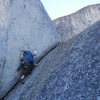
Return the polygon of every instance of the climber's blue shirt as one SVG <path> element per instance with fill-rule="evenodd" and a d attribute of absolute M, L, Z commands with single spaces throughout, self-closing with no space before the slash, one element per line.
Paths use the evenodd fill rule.
<path fill-rule="evenodd" d="M 22 62 L 23 63 L 26 61 L 30 63 L 31 62 L 34 64 L 32 52 L 30 51 L 22 50 L 22 51 L 24 54 L 24 58 Z"/>

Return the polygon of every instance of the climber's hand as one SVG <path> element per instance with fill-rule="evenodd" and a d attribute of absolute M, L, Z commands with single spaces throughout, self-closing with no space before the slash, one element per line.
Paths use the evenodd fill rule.
<path fill-rule="evenodd" d="M 38 66 L 40 64 L 36 63 L 35 62 L 34 66 Z"/>

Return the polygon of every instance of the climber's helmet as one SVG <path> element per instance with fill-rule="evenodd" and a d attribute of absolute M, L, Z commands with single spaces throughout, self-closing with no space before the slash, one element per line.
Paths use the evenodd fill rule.
<path fill-rule="evenodd" d="M 36 56 L 37 55 L 37 51 L 35 51 L 37 50 L 33 51 L 33 56 Z"/>

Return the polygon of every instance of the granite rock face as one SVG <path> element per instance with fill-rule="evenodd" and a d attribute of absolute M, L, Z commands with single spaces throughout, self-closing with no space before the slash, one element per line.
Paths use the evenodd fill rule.
<path fill-rule="evenodd" d="M 100 20 L 100 15 L 99 17 L 100 13 L 100 4 L 95 4 L 97 5 L 91 5 L 84 8 L 70 15 L 59 18 L 55 20 L 54 21 L 55 25 L 57 30 L 60 35 L 62 43 L 63 42 L 65 42 L 73 37 L 77 35 L 84 30 L 90 26 L 95 23 L 95 22 Z"/>
<path fill-rule="evenodd" d="M 37 50 L 38 52 L 37 58 L 41 56 L 41 54 L 43 54 L 48 50 L 58 43 L 58 36 L 54 25 L 49 17 L 40 1 L 41 0 L 0 0 L 0 98 L 14 85 L 18 78 L 19 74 L 20 73 L 15 70 L 18 68 L 19 64 L 19 59 L 20 51 L 23 49 L 32 50 L 30 51 Z"/>
<path fill-rule="evenodd" d="M 3 100 L 100 100 L 100 21 L 88 28 L 77 36 L 68 41 L 67 42 L 67 43 L 62 44 L 52 51 L 44 58 L 42 60 L 40 63 L 40 66 L 37 67 L 32 74 L 26 81 L 24 85 L 19 84 L 14 90 L 10 92 L 10 94 Z"/>

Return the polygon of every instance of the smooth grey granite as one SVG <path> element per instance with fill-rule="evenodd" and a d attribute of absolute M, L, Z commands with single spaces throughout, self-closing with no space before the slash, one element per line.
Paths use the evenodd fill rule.
<path fill-rule="evenodd" d="M 21 50 L 25 49 L 26 50 L 32 50 L 30 51 L 37 50 L 38 52 L 36 59 L 37 58 L 44 54 L 45 54 L 46 51 L 50 49 L 55 45 L 58 43 L 58 37 L 59 37 L 56 31 L 56 29 L 54 25 L 46 12 L 40 0 L 0 0 L 0 98 L 7 93 L 8 90 L 15 84 L 19 77 L 20 73 L 21 72 L 17 72 L 17 68 L 19 67 L 19 58 Z"/>

